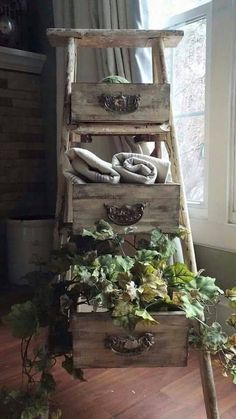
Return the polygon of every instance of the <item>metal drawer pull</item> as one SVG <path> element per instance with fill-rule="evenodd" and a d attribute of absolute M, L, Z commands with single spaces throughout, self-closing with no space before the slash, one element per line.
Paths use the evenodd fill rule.
<path fill-rule="evenodd" d="M 149 350 L 155 343 L 154 335 L 148 332 L 143 335 L 137 338 L 131 336 L 125 337 L 121 337 L 113 335 L 109 335 L 105 338 L 104 342 L 105 348 L 110 349 L 117 354 L 120 355 L 132 356 L 139 355 Z"/>
<path fill-rule="evenodd" d="M 123 94 L 115 95 L 109 95 L 103 94 L 98 97 L 99 101 L 99 103 L 106 111 L 124 113 L 131 113 L 136 111 L 139 107 L 141 98 L 140 95 L 127 95 Z"/>
<path fill-rule="evenodd" d="M 127 226 L 132 225 L 136 223 L 142 218 L 146 204 L 144 203 L 136 203 L 138 204 L 130 205 L 116 206 L 104 204 L 107 214 L 107 218 L 112 222 L 117 225 Z"/>

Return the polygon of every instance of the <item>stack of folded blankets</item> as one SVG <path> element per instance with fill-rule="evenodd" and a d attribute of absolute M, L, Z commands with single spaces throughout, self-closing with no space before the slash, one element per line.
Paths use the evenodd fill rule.
<path fill-rule="evenodd" d="M 148 185 L 156 183 L 165 183 L 169 172 L 170 163 L 165 160 L 146 155 L 133 153 L 128 153 L 122 152 L 114 155 L 111 163 L 104 161 L 88 150 L 80 148 L 72 148 L 66 152 L 67 167 L 64 171 L 64 175 L 75 184 L 91 183 L 107 183 L 114 184 L 121 183 L 144 184 Z"/>

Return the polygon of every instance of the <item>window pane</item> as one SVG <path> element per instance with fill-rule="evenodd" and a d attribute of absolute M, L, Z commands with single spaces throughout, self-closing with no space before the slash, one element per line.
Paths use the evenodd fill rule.
<path fill-rule="evenodd" d="M 152 24 L 153 27 L 157 27 L 157 22 L 158 20 L 158 25 L 162 25 L 163 22 L 172 17 L 175 15 L 185 12 L 196 7 L 210 2 L 212 0 L 152 0 L 152 2 L 150 5 L 154 6 L 156 10 L 156 16 L 154 16 L 155 14 L 151 17 L 153 19 Z M 156 23 L 155 21 L 154 19 L 156 19 Z"/>
<path fill-rule="evenodd" d="M 167 52 L 167 60 L 172 92 L 172 101 L 177 137 L 180 147 L 180 152 L 186 191 L 188 201 L 197 202 L 203 202 L 204 198 L 204 168 L 205 164 L 204 157 L 204 146 L 205 128 L 204 124 L 205 116 L 205 82 L 206 52 L 206 20 L 202 19 L 180 27 L 184 30 L 185 35 L 178 47 Z"/>

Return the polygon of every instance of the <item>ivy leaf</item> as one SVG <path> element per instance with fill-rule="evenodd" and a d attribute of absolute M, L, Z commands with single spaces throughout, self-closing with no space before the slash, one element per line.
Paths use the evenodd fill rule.
<path fill-rule="evenodd" d="M 227 289 L 225 292 L 226 297 L 228 298 L 230 302 L 230 306 L 233 308 L 236 308 L 236 287 L 231 288 L 233 289 Z"/>
<path fill-rule="evenodd" d="M 180 263 L 178 262 L 166 268 L 163 274 L 163 275 L 168 281 L 170 286 L 171 285 L 176 285 L 189 283 L 193 278 L 195 276 L 187 267 L 184 263 Z"/>
<path fill-rule="evenodd" d="M 52 374 L 43 372 L 40 382 L 40 387 L 41 391 L 45 392 L 46 394 L 50 394 L 54 392 L 56 388 L 56 383 Z"/>
<path fill-rule="evenodd" d="M 232 375 L 233 383 L 236 384 L 236 366 L 233 366 L 230 370 L 230 374 Z"/>
<path fill-rule="evenodd" d="M 81 381 L 86 381 L 85 377 L 84 379 L 84 374 L 82 369 L 78 368 L 74 368 L 73 357 L 74 356 L 66 356 L 64 360 L 61 365 L 67 372 L 68 373 L 74 377 L 72 378 L 78 379 Z"/>
<path fill-rule="evenodd" d="M 85 237 L 85 236 L 94 238 L 96 240 L 105 240 L 114 239 L 116 236 L 116 234 L 109 223 L 103 220 L 101 220 L 96 224 L 96 228 L 92 230 L 83 229 L 82 236 Z"/>
<path fill-rule="evenodd" d="M 233 313 L 226 321 L 227 324 L 235 328 L 236 328 L 236 313 Z"/>
<path fill-rule="evenodd" d="M 149 312 L 145 309 L 137 309 L 135 310 L 135 314 L 137 317 L 141 317 L 145 322 L 149 322 L 158 324 L 159 322 L 154 319 Z"/>
<path fill-rule="evenodd" d="M 203 347 L 207 350 L 214 354 L 216 353 L 227 343 L 228 339 L 227 335 L 222 331 L 222 328 L 220 324 L 216 322 L 213 322 L 211 326 L 207 327 L 205 327 L 203 331 L 201 336 L 202 342 Z"/>
<path fill-rule="evenodd" d="M 203 300 L 212 300 L 217 296 L 224 293 L 219 287 L 215 285 L 215 280 L 217 279 L 209 277 L 199 276 L 194 278 L 190 281 L 190 282 L 184 285 L 184 290 L 188 291 L 193 296 L 198 296 Z"/>
<path fill-rule="evenodd" d="M 187 318 L 197 318 L 201 319 L 204 315 L 204 307 L 200 302 L 196 300 L 191 298 L 191 296 L 186 294 L 181 297 L 182 304 L 181 305 L 182 308 L 185 312 Z"/>
<path fill-rule="evenodd" d="M 114 309 L 112 312 L 112 316 L 114 317 L 118 317 L 127 315 L 131 313 L 132 313 L 133 309 L 133 305 L 128 302 L 120 300 L 119 300 Z"/>
<path fill-rule="evenodd" d="M 37 315 L 37 310 L 34 304 L 30 301 L 26 301 L 25 303 L 20 304 L 16 304 L 11 307 L 11 311 L 8 315 L 3 318 L 3 322 L 10 327 L 12 334 L 14 337 L 26 339 L 36 333 L 39 325 Z"/>
<path fill-rule="evenodd" d="M 130 272 L 122 272 L 118 274 L 117 279 L 118 284 L 121 289 L 126 289 L 127 285 L 129 285 L 132 280 L 133 276 Z"/>
<path fill-rule="evenodd" d="M 141 298 L 143 301 L 150 302 L 155 299 L 155 297 L 165 298 L 167 294 L 167 286 L 166 282 L 155 273 L 156 274 L 150 274 L 143 278 L 143 282 L 138 289 L 138 291 L 141 295 Z"/>
<path fill-rule="evenodd" d="M 49 356 L 47 351 L 46 351 L 44 347 L 40 348 L 39 348 L 37 352 L 37 357 L 35 363 L 34 361 L 34 366 L 36 371 L 41 372 L 49 370 L 52 366 L 52 360 Z"/>
<path fill-rule="evenodd" d="M 137 251 L 135 255 L 135 259 L 145 264 L 149 264 L 150 263 L 154 260 L 158 258 L 159 258 L 159 253 L 155 250 L 144 249 Z"/>
<path fill-rule="evenodd" d="M 131 272 L 136 281 L 137 280 L 138 280 L 143 282 L 143 278 L 147 275 L 154 273 L 157 270 L 150 264 L 145 264 L 141 262 L 137 261 L 136 261 L 132 269 L 131 268 Z"/>

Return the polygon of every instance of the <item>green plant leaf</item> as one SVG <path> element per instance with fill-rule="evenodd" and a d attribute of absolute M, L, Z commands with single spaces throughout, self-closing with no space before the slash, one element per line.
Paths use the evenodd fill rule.
<path fill-rule="evenodd" d="M 150 263 L 154 260 L 158 258 L 159 258 L 159 253 L 155 250 L 143 249 L 136 252 L 135 257 L 136 260 L 145 264 L 149 264 Z"/>
<path fill-rule="evenodd" d="M 187 318 L 197 318 L 201 319 L 204 315 L 204 307 L 200 302 L 196 300 L 191 298 L 191 296 L 186 294 L 186 295 L 181 296 L 181 300 L 182 302 L 181 307 L 184 311 L 186 315 Z"/>
<path fill-rule="evenodd" d="M 230 307 L 235 308 L 236 308 L 236 287 L 231 288 L 233 289 L 227 289 L 225 292 L 225 296 L 229 299 L 230 303 Z"/>
<path fill-rule="evenodd" d="M 233 313 L 226 321 L 227 324 L 235 328 L 236 328 L 236 313 Z"/>
<path fill-rule="evenodd" d="M 131 313 L 132 313 L 133 309 L 133 304 L 130 303 L 122 300 L 119 300 L 115 307 L 114 308 L 112 312 L 112 316 L 114 317 L 118 317 L 127 315 Z"/>
<path fill-rule="evenodd" d="M 50 394 L 54 392 L 56 388 L 56 383 L 52 374 L 48 372 L 43 372 L 40 382 L 40 387 L 41 391 L 45 392 L 46 394 Z"/>
<path fill-rule="evenodd" d="M 227 335 L 222 331 L 222 328 L 220 324 L 216 322 L 213 322 L 211 326 L 205 327 L 201 335 L 202 345 L 204 349 L 209 350 L 212 354 L 216 353 L 227 343 L 228 339 Z"/>
<path fill-rule="evenodd" d="M 11 330 L 14 337 L 21 338 L 25 339 L 31 336 L 38 331 L 39 324 L 37 314 L 37 309 L 35 305 L 30 301 L 26 301 L 25 303 L 12 305 L 10 313 L 7 316 L 3 317 L 3 323 L 7 325 Z"/>
<path fill-rule="evenodd" d="M 165 269 L 163 275 L 168 281 L 169 285 L 173 286 L 176 285 L 184 284 L 189 283 L 193 279 L 195 275 L 189 270 L 185 264 L 178 262 L 170 266 Z"/>
<path fill-rule="evenodd" d="M 96 224 L 96 228 L 92 230 L 83 229 L 82 236 L 85 237 L 85 236 L 94 238 L 96 240 L 105 240 L 114 239 L 116 236 L 116 234 L 109 223 L 103 220 L 101 220 Z"/>
<path fill-rule="evenodd" d="M 61 365 L 67 372 L 68 373 L 73 376 L 73 378 L 77 379 L 81 381 L 85 381 L 83 370 L 79 368 L 75 368 L 74 365 L 73 360 L 73 356 L 66 356 L 64 360 Z"/>
<path fill-rule="evenodd" d="M 142 318 L 142 320 L 149 322 L 158 324 L 158 320 L 157 322 L 146 309 L 136 309 L 135 311 L 135 315 L 138 317 Z"/>
<path fill-rule="evenodd" d="M 188 291 L 194 297 L 198 297 L 198 296 L 203 300 L 212 300 L 219 295 L 225 293 L 219 287 L 215 285 L 215 280 L 217 279 L 209 277 L 200 276 L 193 278 L 189 283 L 184 284 L 184 290 Z"/>

